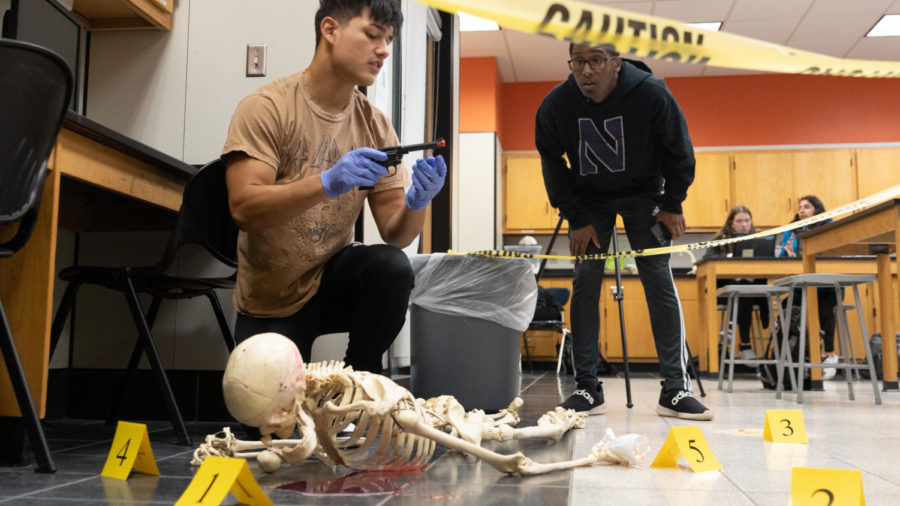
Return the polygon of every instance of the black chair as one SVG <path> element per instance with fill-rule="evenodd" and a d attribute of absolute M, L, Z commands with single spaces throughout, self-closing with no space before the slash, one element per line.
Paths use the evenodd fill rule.
<path fill-rule="evenodd" d="M 72 92 L 73 76 L 66 62 L 57 54 L 38 46 L 26 43 L 3 39 L 0 43 L 0 59 L 3 63 L 3 70 L 0 74 L 0 227 L 19 225 L 13 238 L 0 244 L 0 258 L 10 257 L 25 246 L 31 235 L 36 222 L 47 169 L 47 161 L 56 139 Z M 39 418 L 34 406 L 8 321 L 0 300 L 0 347 L 38 464 L 37 472 L 56 472 L 56 467 L 51 457 Z M 20 336 L 21 339 L 42 339 L 44 336 Z"/>
<path fill-rule="evenodd" d="M 123 293 L 138 331 L 138 338 L 128 364 L 128 373 L 117 400 L 111 410 L 108 422 L 115 420 L 129 383 L 137 368 L 142 353 L 146 354 L 166 403 L 179 443 L 191 445 L 190 439 L 150 331 L 163 299 L 186 299 L 201 296 L 208 297 L 216 317 L 228 350 L 233 351 L 235 343 L 216 294 L 215 289 L 234 289 L 235 273 L 227 277 L 196 277 L 168 274 L 181 248 L 188 245 L 200 245 L 216 259 L 230 267 L 237 267 L 236 246 L 238 229 L 229 212 L 225 179 L 225 164 L 220 160 L 216 160 L 199 169 L 188 182 L 185 188 L 181 207 L 162 259 L 156 265 L 139 267 L 115 267 L 73 266 L 60 271 L 59 278 L 69 282 L 52 325 L 51 357 L 56 346 L 79 287 L 85 284 L 99 285 Z M 138 292 L 152 295 L 152 301 L 145 317 L 137 296 Z"/>
<path fill-rule="evenodd" d="M 574 357 L 572 346 L 571 332 L 566 326 L 564 315 L 562 309 L 568 302 L 570 295 L 570 289 L 561 287 L 541 287 L 542 291 L 553 300 L 542 303 L 541 298 L 543 294 L 539 291 L 538 297 L 539 299 L 533 319 L 526 330 L 522 334 L 526 352 L 526 360 L 530 369 L 532 369 L 527 333 L 531 331 L 547 330 L 561 333 L 556 371 L 558 375 L 565 361 L 565 367 L 575 374 Z"/>

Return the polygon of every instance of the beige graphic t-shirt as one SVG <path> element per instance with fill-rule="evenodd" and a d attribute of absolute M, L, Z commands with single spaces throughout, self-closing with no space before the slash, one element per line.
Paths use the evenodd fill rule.
<path fill-rule="evenodd" d="M 271 166 L 276 173 L 276 184 L 286 184 L 310 175 L 319 174 L 334 165 L 344 153 L 360 147 L 398 146 L 399 141 L 388 119 L 368 102 L 363 94 L 356 90 L 347 107 L 337 115 L 324 111 L 310 97 L 302 72 L 275 81 L 261 88 L 240 102 L 232 118 L 222 156 L 234 152 L 242 152 Z M 238 239 L 238 270 L 234 301 L 239 313 L 259 317 L 287 317 L 298 311 L 317 291 L 326 262 L 339 250 L 352 243 L 355 223 L 369 191 L 377 192 L 409 185 L 409 174 L 401 163 L 393 175 L 386 176 L 370 190 L 355 189 L 336 198 L 323 202 L 284 224 L 253 232 L 240 231 Z"/>

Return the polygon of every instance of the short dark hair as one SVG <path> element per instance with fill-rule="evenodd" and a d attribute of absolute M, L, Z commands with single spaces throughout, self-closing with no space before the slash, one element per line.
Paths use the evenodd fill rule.
<path fill-rule="evenodd" d="M 315 16 L 315 22 L 316 48 L 321 40 L 321 22 L 326 17 L 331 17 L 343 24 L 348 22 L 354 17 L 361 15 L 365 7 L 369 7 L 371 19 L 376 22 L 386 24 L 391 26 L 395 34 L 402 28 L 403 18 L 399 0 L 320 0 L 318 10 Z"/>
<path fill-rule="evenodd" d="M 592 46 L 592 49 L 599 49 L 605 51 L 609 56 L 614 57 L 621 55 L 615 48 L 615 46 L 611 44 L 600 44 L 596 46 Z M 573 53 L 575 43 L 570 43 L 569 47 L 569 51 L 570 57 Z"/>

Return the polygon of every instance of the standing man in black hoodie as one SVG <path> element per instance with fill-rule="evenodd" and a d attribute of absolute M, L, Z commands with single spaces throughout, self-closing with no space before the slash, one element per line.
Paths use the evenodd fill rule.
<path fill-rule="evenodd" d="M 650 229 L 657 222 L 661 222 L 675 239 L 686 231 L 681 205 L 694 178 L 695 161 L 684 115 L 663 80 L 652 76 L 649 68 L 641 62 L 623 59 L 611 46 L 570 45 L 569 78 L 549 92 L 536 114 L 535 142 L 541 157 L 543 175 L 550 202 L 568 221 L 571 254 L 577 256 L 607 252 L 617 214 L 622 216 L 631 248 L 642 249 L 660 246 Z M 714 414 L 691 395 L 691 383 L 686 369 L 687 357 L 683 317 L 667 254 L 635 258 L 645 292 L 663 381 L 657 411 L 660 415 L 695 420 L 711 420 Z M 561 406 L 592 415 L 606 412 L 601 384 L 597 380 L 599 316 L 598 304 L 601 293 L 604 264 L 597 261 L 578 261 L 573 282 L 572 319 L 577 389 Z"/>

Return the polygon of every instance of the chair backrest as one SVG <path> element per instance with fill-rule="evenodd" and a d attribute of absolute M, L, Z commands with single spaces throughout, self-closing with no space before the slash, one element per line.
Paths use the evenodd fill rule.
<path fill-rule="evenodd" d="M 167 247 L 164 260 L 157 266 L 164 270 L 169 267 L 177 254 L 177 250 L 182 246 L 190 244 L 197 244 L 203 247 L 218 260 L 229 266 L 237 267 L 237 244 L 238 228 L 231 215 L 228 205 L 228 199 L 225 175 L 226 167 L 223 161 L 217 159 L 200 168 L 189 180 L 184 190 L 182 205 Z"/>
<path fill-rule="evenodd" d="M 47 161 L 61 126 L 73 85 L 73 75 L 66 62 L 57 54 L 39 46 L 14 40 L 0 39 L 0 60 L 2 67 L 0 74 L 0 225 L 22 222 L 15 237 L 0 247 L 8 252 L 15 252 L 24 245 L 31 233 L 42 193 Z"/>

